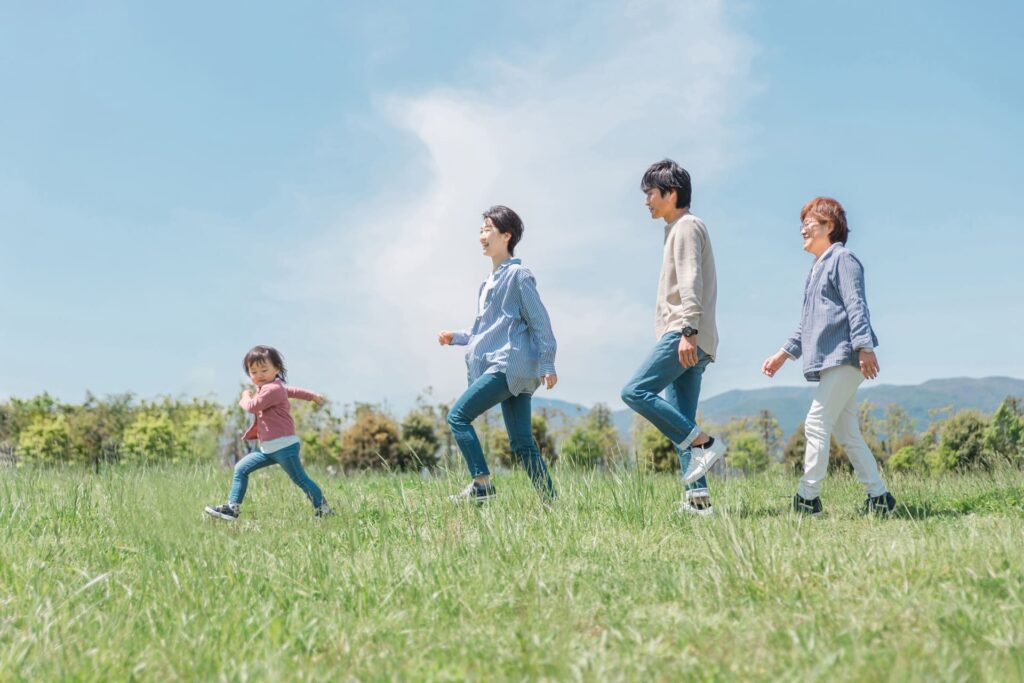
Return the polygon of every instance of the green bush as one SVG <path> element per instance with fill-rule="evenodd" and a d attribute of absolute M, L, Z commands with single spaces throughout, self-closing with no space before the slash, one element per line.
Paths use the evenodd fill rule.
<path fill-rule="evenodd" d="M 401 426 L 401 449 L 415 460 L 419 462 L 421 467 L 434 468 L 438 461 L 438 451 L 440 444 L 434 425 L 436 421 L 432 415 L 423 410 L 414 410 L 407 415 Z"/>
<path fill-rule="evenodd" d="M 388 416 L 371 405 L 361 404 L 356 407 L 354 421 L 342 434 L 339 462 L 346 471 L 375 470 L 407 471 L 419 469 L 420 463 L 415 456 L 401 447 L 398 424 Z"/>
<path fill-rule="evenodd" d="M 938 448 L 929 453 L 928 460 L 931 467 L 937 471 L 955 470 L 960 471 L 990 467 L 991 463 L 985 448 L 985 433 L 988 425 L 986 419 L 979 412 L 969 410 L 960 412 L 947 420 L 942 429 Z"/>
<path fill-rule="evenodd" d="M 928 470 L 929 466 L 927 458 L 928 450 L 922 445 L 917 443 L 908 445 L 902 447 L 890 456 L 886 463 L 886 468 L 894 471 L 905 472 L 923 472 Z"/>
<path fill-rule="evenodd" d="M 644 420 L 639 430 L 638 461 L 639 466 L 646 471 L 661 472 L 678 472 L 680 468 L 678 453 L 670 439 L 650 423 Z"/>
<path fill-rule="evenodd" d="M 160 413 L 142 412 L 136 418 L 125 430 L 122 442 L 121 461 L 127 463 L 178 462 L 186 459 L 177 450 L 174 426 L 168 416 Z"/>
<path fill-rule="evenodd" d="M 18 463 L 50 465 L 66 461 L 71 453 L 71 436 L 66 417 L 61 414 L 41 414 L 34 417 L 20 432 L 17 448 Z"/>
<path fill-rule="evenodd" d="M 734 435 L 729 445 L 727 460 L 728 465 L 749 474 L 765 471 L 770 463 L 769 455 L 762 438 L 759 434 L 751 432 L 745 432 Z"/>
<path fill-rule="evenodd" d="M 615 427 L 611 419 L 611 411 L 606 405 L 598 403 L 590 412 L 582 425 L 576 427 L 566 440 L 562 442 L 559 450 L 560 458 L 570 465 L 584 468 L 607 467 L 614 461 L 622 457 L 624 452 Z"/>
<path fill-rule="evenodd" d="M 1001 404 L 993 416 L 992 421 L 986 430 L 984 438 L 985 447 L 993 456 L 1017 467 L 1024 465 L 1024 422 L 1021 417 L 1021 412 L 1024 407 L 1020 399 L 1013 397 L 1007 397 Z"/>

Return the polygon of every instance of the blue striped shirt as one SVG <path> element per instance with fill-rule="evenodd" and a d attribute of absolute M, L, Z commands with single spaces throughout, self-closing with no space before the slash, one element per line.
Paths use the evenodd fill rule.
<path fill-rule="evenodd" d="M 505 261 L 482 285 L 478 293 L 478 313 L 471 330 L 455 332 L 452 345 L 468 345 L 466 356 L 469 385 L 486 373 L 504 372 L 511 394 L 530 393 L 536 390 L 543 375 L 555 375 L 556 342 L 548 314 L 538 294 L 534 276 L 516 257 Z M 488 281 L 493 279 L 493 285 L 480 300 Z"/>
<path fill-rule="evenodd" d="M 834 243 L 815 262 L 806 281 L 801 319 L 796 331 L 782 347 L 791 357 L 804 359 L 803 368 L 805 379 L 819 382 L 821 370 L 844 365 L 859 367 L 858 350 L 877 346 L 878 340 L 871 326 L 866 300 L 863 265 L 842 243 Z"/>

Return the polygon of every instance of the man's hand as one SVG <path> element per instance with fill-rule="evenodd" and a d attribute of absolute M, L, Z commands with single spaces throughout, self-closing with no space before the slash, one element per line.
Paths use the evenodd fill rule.
<path fill-rule="evenodd" d="M 450 331 L 443 331 L 438 334 L 438 341 L 440 345 L 451 345 L 454 338 L 454 332 Z"/>
<path fill-rule="evenodd" d="M 695 366 L 698 361 L 697 347 L 696 340 L 696 335 L 689 337 L 681 336 L 678 347 L 678 355 L 680 364 L 685 368 L 689 368 Z"/>
<path fill-rule="evenodd" d="M 789 356 L 784 350 L 780 350 L 775 354 L 766 359 L 762 366 L 762 372 L 769 377 L 773 377 L 777 372 L 789 358 Z"/>
<path fill-rule="evenodd" d="M 542 384 L 549 390 L 553 388 L 557 382 L 557 376 L 553 374 L 543 375 L 541 378 Z"/>
<path fill-rule="evenodd" d="M 880 369 L 876 355 L 873 351 L 862 349 L 859 354 L 859 364 L 862 375 L 869 380 L 874 379 L 878 376 Z"/>

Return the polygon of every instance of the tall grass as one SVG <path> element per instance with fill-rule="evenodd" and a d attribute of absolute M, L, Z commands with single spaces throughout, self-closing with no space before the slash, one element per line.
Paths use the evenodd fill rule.
<path fill-rule="evenodd" d="M 669 475 L 554 472 L 560 496 L 552 507 L 541 504 L 522 472 L 498 478 L 499 500 L 482 508 L 455 508 L 444 498 L 462 485 L 462 476 L 425 479 L 392 475 L 332 479 L 314 471 L 338 515 L 317 521 L 304 498 L 275 467 L 253 475 L 242 518 L 233 524 L 203 517 L 203 504 L 224 501 L 230 474 L 212 467 L 82 470 L 0 469 L 0 680 L 318 680 L 464 679 L 638 680 L 1024 680 L 1024 476 L 1017 472 L 938 478 L 889 478 L 902 507 L 894 519 L 861 518 L 859 485 L 849 477 L 829 478 L 824 491 L 825 517 L 798 518 L 786 512 L 795 482 L 781 476 L 711 481 L 718 515 L 705 520 L 675 516 L 679 484 Z"/>

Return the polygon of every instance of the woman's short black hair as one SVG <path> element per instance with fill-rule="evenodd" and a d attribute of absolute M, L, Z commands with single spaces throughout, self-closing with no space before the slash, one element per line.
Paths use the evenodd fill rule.
<path fill-rule="evenodd" d="M 514 255 L 514 249 L 521 239 L 524 231 L 524 227 L 523 222 L 517 213 L 508 207 L 501 205 L 496 205 L 491 207 L 486 211 L 482 215 L 484 219 L 489 219 L 496 229 L 501 233 L 511 235 L 508 244 L 508 250 L 510 255 Z"/>
<path fill-rule="evenodd" d="M 651 165 L 643 175 L 641 186 L 642 191 L 646 193 L 653 188 L 657 188 L 662 196 L 673 190 L 677 192 L 676 208 L 686 208 L 690 206 L 692 191 L 690 174 L 675 162 L 669 159 L 665 159 Z"/>
<path fill-rule="evenodd" d="M 286 368 L 282 354 L 274 348 L 269 346 L 259 345 L 249 350 L 246 354 L 243 361 L 243 370 L 248 374 L 251 366 L 266 363 L 270 363 L 277 371 L 277 377 L 284 381 L 286 380 Z"/>

